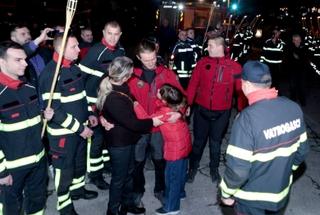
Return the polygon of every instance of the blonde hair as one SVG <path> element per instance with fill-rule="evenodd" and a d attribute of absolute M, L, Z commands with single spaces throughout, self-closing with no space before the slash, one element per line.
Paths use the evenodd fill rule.
<path fill-rule="evenodd" d="M 125 79 L 130 77 L 132 73 L 133 66 L 133 62 L 130 58 L 126 57 L 122 56 L 124 57 L 118 57 L 113 60 L 110 64 L 108 68 L 109 75 L 101 81 L 100 86 L 98 92 L 98 96 L 96 104 L 98 110 L 102 110 L 106 99 L 113 89 L 112 87 L 111 80 L 116 83 L 119 83 Z"/>

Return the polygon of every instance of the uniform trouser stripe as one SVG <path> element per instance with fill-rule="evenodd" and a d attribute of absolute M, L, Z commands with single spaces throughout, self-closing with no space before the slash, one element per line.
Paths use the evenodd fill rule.
<path fill-rule="evenodd" d="M 72 203 L 70 196 L 70 192 L 69 191 L 65 194 L 61 195 L 58 191 L 59 191 L 59 187 L 61 178 L 61 170 L 59 169 L 55 169 L 55 185 L 57 192 L 58 199 L 57 206 L 57 210 L 61 210 Z"/>
<path fill-rule="evenodd" d="M 92 174 L 90 174 L 90 177 L 96 177 L 103 173 L 101 171 L 104 167 L 104 157 L 103 153 L 104 145 L 104 128 L 101 127 L 103 126 L 98 126 L 94 128 L 94 134 L 91 139 L 90 141 L 89 139 L 87 146 L 88 146 L 87 155 L 87 171 Z"/>
<path fill-rule="evenodd" d="M 70 191 L 72 191 L 80 188 L 85 186 L 85 176 L 81 176 L 80 178 L 73 179 L 72 184 L 70 187 Z"/>
<path fill-rule="evenodd" d="M 104 149 L 102 152 L 102 154 L 103 162 L 106 162 L 110 161 L 110 157 L 109 153 L 107 149 Z"/>
<path fill-rule="evenodd" d="M 96 172 L 102 169 L 103 169 L 104 165 L 103 164 L 103 157 L 94 158 L 91 156 L 90 155 L 92 144 L 92 139 L 90 138 L 88 139 L 87 150 L 87 172 Z"/>

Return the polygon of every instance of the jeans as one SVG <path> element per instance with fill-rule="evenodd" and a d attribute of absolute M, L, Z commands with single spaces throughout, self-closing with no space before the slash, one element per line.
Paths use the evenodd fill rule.
<path fill-rule="evenodd" d="M 116 214 L 118 212 L 120 205 L 130 206 L 134 206 L 133 199 L 133 182 L 134 160 L 134 152 L 135 146 L 133 145 L 122 147 L 110 147 L 108 148 L 111 158 L 112 174 L 109 193 L 109 197 L 108 210 Z"/>
<path fill-rule="evenodd" d="M 221 142 L 226 130 L 229 120 L 230 114 L 230 110 L 218 111 L 211 111 L 199 105 L 195 107 L 194 114 L 194 126 L 193 124 L 194 132 L 194 137 L 193 148 L 190 157 L 190 169 L 198 169 L 199 165 L 203 152 L 207 142 L 209 136 L 210 161 L 209 167 L 211 171 L 219 167 Z"/>
<path fill-rule="evenodd" d="M 185 191 L 184 189 L 186 181 L 187 169 L 187 159 L 179 159 L 181 160 L 171 161 L 166 161 L 165 174 L 165 200 L 164 209 L 169 212 L 171 211 L 175 211 L 180 210 L 180 199 L 181 197 L 185 197 Z"/>

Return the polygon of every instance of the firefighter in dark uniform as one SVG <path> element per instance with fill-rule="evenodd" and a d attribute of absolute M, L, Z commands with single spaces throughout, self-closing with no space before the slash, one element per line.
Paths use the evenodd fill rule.
<path fill-rule="evenodd" d="M 195 40 L 195 30 L 192 28 L 188 28 L 187 31 L 187 41 L 193 49 L 195 56 L 196 61 L 198 61 L 201 57 L 201 53 L 202 49 L 199 44 L 198 45 L 196 41 Z"/>
<path fill-rule="evenodd" d="M 263 48 L 262 53 L 260 57 L 260 62 L 265 63 L 269 66 L 271 73 L 273 81 L 272 85 L 278 88 L 279 87 L 279 83 L 282 75 L 281 73 L 281 69 L 283 58 L 284 48 L 285 44 L 280 38 L 280 34 L 281 34 L 280 30 L 276 29 L 273 32 L 272 38 L 266 40 L 264 44 L 262 50 Z"/>
<path fill-rule="evenodd" d="M 258 61 L 249 61 L 244 65 L 242 75 L 242 89 L 249 102 L 249 107 L 243 110 L 235 120 L 232 128 L 230 142 L 227 148 L 226 157 L 227 160 L 225 173 L 220 184 L 222 198 L 222 202 L 228 205 L 233 205 L 236 201 L 235 208 L 237 214 L 250 215 L 281 214 L 283 209 L 288 201 L 292 179 L 292 171 L 297 169 L 299 165 L 303 162 L 309 149 L 303 113 L 299 105 L 284 97 L 279 97 L 276 88 L 270 88 L 271 84 L 271 77 L 268 66 Z"/>
<path fill-rule="evenodd" d="M 220 178 L 218 170 L 220 158 L 220 146 L 229 120 L 234 92 L 238 95 L 238 110 L 242 109 L 246 101 L 241 91 L 241 66 L 237 63 L 224 56 L 224 39 L 221 37 L 208 38 L 208 46 L 209 56 L 201 58 L 193 72 L 187 91 L 188 95 L 188 101 L 189 105 L 196 103 L 194 110 L 194 122 L 193 126 L 194 130 L 194 137 L 193 148 L 190 157 L 188 178 L 188 182 L 192 183 L 196 174 L 208 138 L 209 136 L 210 160 L 210 172 L 212 181 L 215 182 Z"/>
<path fill-rule="evenodd" d="M 196 65 L 196 55 L 193 49 L 189 43 L 187 41 L 187 34 L 186 30 L 180 30 L 178 36 L 179 40 L 178 41 L 175 45 L 172 52 L 171 56 L 171 60 L 175 61 L 174 62 L 173 69 L 177 74 L 179 78 L 179 80 L 183 88 L 186 89 L 188 85 L 192 72 Z"/>
<path fill-rule="evenodd" d="M 55 113 L 51 121 L 48 122 L 47 130 L 47 134 L 49 141 L 51 158 L 55 173 L 55 186 L 57 191 L 58 201 L 57 208 L 61 214 L 77 214 L 74 209 L 72 200 L 85 199 L 92 199 L 97 197 L 97 192 L 91 191 L 85 189 L 86 158 L 86 152 L 87 148 L 86 139 L 91 137 L 93 131 L 86 125 L 88 120 L 91 126 L 96 126 L 98 122 L 96 117 L 92 115 L 89 116 L 88 105 L 86 97 L 84 78 L 84 74 L 79 67 L 73 64 L 78 57 L 80 51 L 76 37 L 70 35 L 67 39 L 62 65 L 59 74 L 59 78 L 57 82 L 53 96 L 52 105 Z M 40 92 L 45 105 L 47 105 L 50 94 L 50 89 L 58 59 L 60 48 L 62 41 L 62 35 L 58 35 L 55 39 L 53 43 L 55 51 L 53 59 L 45 68 L 40 77 L 39 86 Z"/>
<path fill-rule="evenodd" d="M 81 70 L 88 74 L 88 77 L 86 83 L 87 98 L 90 103 L 94 112 L 96 110 L 95 105 L 97 98 L 97 93 L 99 85 L 101 81 L 102 76 L 106 74 L 108 66 L 114 58 L 125 55 L 125 51 L 119 44 L 119 40 L 122 33 L 120 26 L 117 22 L 113 21 L 106 23 L 103 32 L 103 36 L 102 41 L 96 44 L 91 48 L 88 53 L 80 63 L 79 66 Z M 103 128 L 99 125 L 93 129 L 94 133 L 91 144 L 88 145 L 90 154 L 88 169 L 90 179 L 92 183 L 96 185 L 100 189 L 105 190 L 109 188 L 109 184 L 104 181 L 102 174 L 104 164 L 110 160 L 110 157 L 104 143 L 103 136 Z"/>
<path fill-rule="evenodd" d="M 24 73 L 27 66 L 26 59 L 27 56 L 22 46 L 12 41 L 0 42 L 0 140 L 0 214 L 7 215 L 21 214 L 23 199 L 25 203 L 24 208 L 27 215 L 43 215 L 45 207 L 46 198 L 47 166 L 45 152 L 41 139 L 41 115 L 36 88 L 18 79 L 25 74 Z"/>
<path fill-rule="evenodd" d="M 243 32 L 241 31 L 244 29 L 241 29 L 241 30 L 235 33 L 233 37 L 232 47 L 231 52 L 231 59 L 235 61 L 239 62 L 240 58 L 242 57 L 244 53 L 243 54 L 244 44 L 244 36 L 245 36 Z"/>

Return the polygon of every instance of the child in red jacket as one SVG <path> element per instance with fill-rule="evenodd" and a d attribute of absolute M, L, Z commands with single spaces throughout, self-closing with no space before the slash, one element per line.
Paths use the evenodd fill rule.
<path fill-rule="evenodd" d="M 166 186 L 165 191 L 165 198 L 163 207 L 156 210 L 156 214 L 178 214 L 180 211 L 180 198 L 184 198 L 186 195 L 184 189 L 186 180 L 187 166 L 187 158 L 191 150 L 191 137 L 188 125 L 184 118 L 182 117 L 175 122 L 168 122 L 168 118 L 170 118 L 170 112 L 175 112 L 186 109 L 186 100 L 182 93 L 176 88 L 168 84 L 164 84 L 158 91 L 158 99 L 156 102 L 157 107 L 154 115 L 164 115 L 161 119 L 164 123 L 159 126 L 164 140 L 164 159 L 166 160 L 165 177 L 165 182 Z M 145 118 L 149 117 L 141 106 L 137 103 L 135 106 L 135 111 L 139 119 L 140 118 Z"/>

